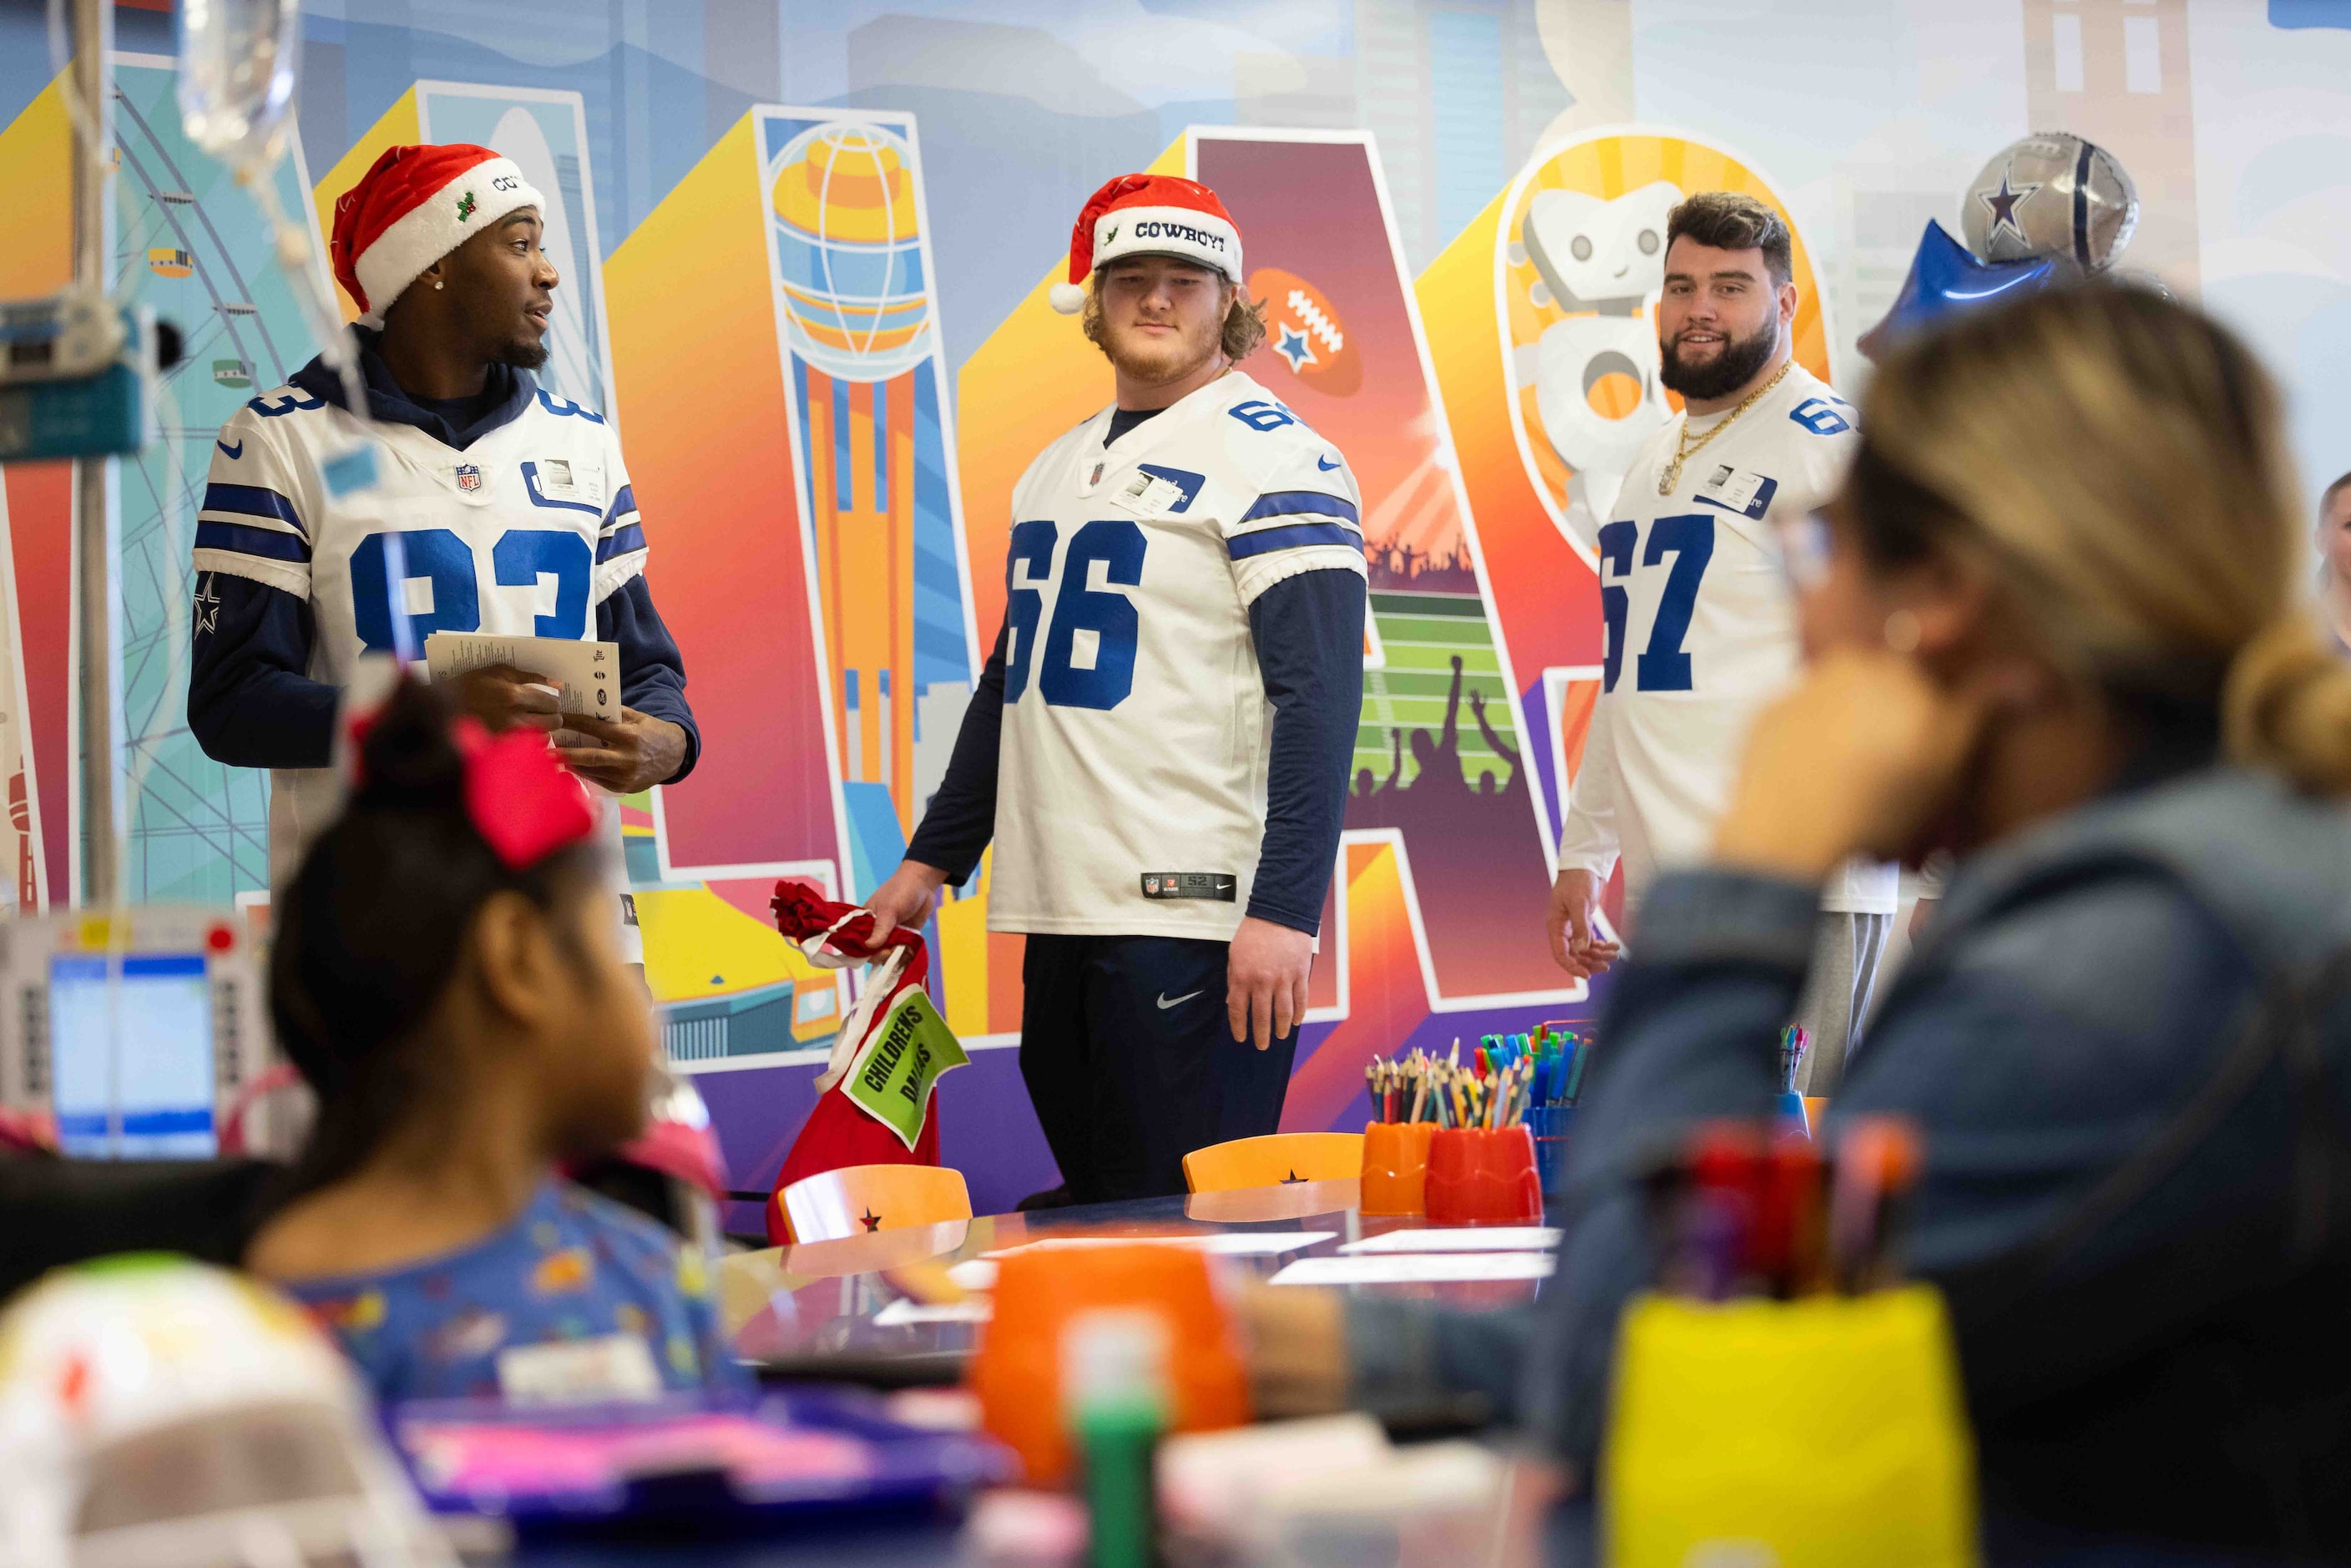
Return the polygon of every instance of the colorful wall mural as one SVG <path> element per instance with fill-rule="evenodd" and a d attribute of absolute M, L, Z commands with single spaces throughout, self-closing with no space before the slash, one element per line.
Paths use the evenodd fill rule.
<path fill-rule="evenodd" d="M 743 1187 L 773 1173 L 850 993 L 774 936 L 765 903 L 778 876 L 854 898 L 889 873 L 934 789 L 999 622 L 1009 488 L 1039 447 L 1108 398 L 1107 365 L 1046 302 L 1078 204 L 1107 175 L 1150 167 L 1208 182 L 1234 211 L 1274 334 L 1247 368 L 1349 456 L 1363 486 L 1373 612 L 1349 808 L 1286 1124 L 1324 1128 L 1358 1120 L 1364 1056 L 1595 1009 L 1549 962 L 1541 926 L 1552 852 L 1597 690 L 1602 640 L 1591 545 L 1635 444 L 1675 406 L 1655 380 L 1654 319 L 1664 210 L 1691 190 L 1750 190 L 1786 212 L 1798 235 L 1798 357 L 1850 391 L 1866 371 L 1852 344 L 1888 304 L 1925 219 L 1952 219 L 1967 179 L 1998 146 L 2058 125 L 2112 145 L 2147 198 L 2143 238 L 2129 258 L 2239 324 L 2291 384 L 2312 494 L 2343 467 L 2347 392 L 2330 371 L 2351 348 L 2351 235 L 2339 223 L 2351 23 L 2339 7 L 2058 0 L 1732 8 L 1682 0 L 694 0 L 662 5 L 307 5 L 301 112 L 280 195 L 318 220 L 386 145 L 420 139 L 480 141 L 517 160 L 549 199 L 546 245 L 563 276 L 547 382 L 620 430 L 653 549 L 649 576 L 685 655 L 706 751 L 692 779 L 623 803 L 629 860 L 671 1053 L 700 1077 Z M 226 903 L 265 897 L 266 778 L 210 763 L 183 722 L 189 504 L 218 423 L 314 352 L 246 197 L 178 134 L 168 0 L 118 8 L 114 282 L 188 334 L 155 444 L 119 473 L 124 722 L 110 761 L 131 784 L 132 895 Z M 17 465 L 0 476 L 0 903 L 41 908 L 75 894 L 70 487 L 57 465 Z M 976 1059 L 941 1090 L 945 1147 L 990 1208 L 1052 1179 L 1016 1074 L 1020 938 L 987 933 L 986 865 L 933 927 L 939 1002 Z M 68 131 L 37 6 L 0 12 L 0 182 L 12 214 L 0 298 L 41 294 L 65 279 Z"/>

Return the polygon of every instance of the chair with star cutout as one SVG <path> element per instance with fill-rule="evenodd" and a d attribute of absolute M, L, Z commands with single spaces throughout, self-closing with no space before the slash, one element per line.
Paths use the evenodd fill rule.
<path fill-rule="evenodd" d="M 1364 1135 L 1359 1133 L 1325 1132 L 1280 1134 L 1233 1140 L 1192 1151 L 1183 1157 L 1187 1188 L 1194 1193 L 1272 1186 L 1279 1184 L 1357 1177 L 1362 1170 Z"/>
<path fill-rule="evenodd" d="M 837 1239 L 877 1231 L 923 1226 L 973 1217 L 967 1182 L 959 1170 L 928 1166 L 878 1164 L 845 1166 L 803 1178 L 782 1190 L 782 1207 L 794 1242 L 810 1242 Z"/>

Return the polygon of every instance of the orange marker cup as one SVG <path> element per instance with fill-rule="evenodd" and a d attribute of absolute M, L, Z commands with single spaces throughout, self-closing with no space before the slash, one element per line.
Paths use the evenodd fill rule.
<path fill-rule="evenodd" d="M 1359 1212 L 1367 1216 L 1416 1216 L 1424 1213 L 1424 1192 L 1432 1135 L 1440 1131 L 1435 1123 L 1370 1123 L 1365 1126 L 1359 1207 Z"/>
<path fill-rule="evenodd" d="M 1445 1128 L 1437 1130 L 1430 1142 L 1425 1192 L 1426 1218 L 1434 1225 L 1534 1225 L 1542 1221 L 1542 1198 L 1531 1138 L 1523 1125 L 1500 1128 Z"/>
<path fill-rule="evenodd" d="M 1079 1313 L 1103 1308 L 1135 1308 L 1160 1314 L 1167 1327 L 1174 1430 L 1196 1432 L 1239 1426 L 1249 1418 L 1246 1375 L 1230 1319 L 1214 1290 L 1209 1257 L 1193 1249 L 1138 1244 L 1016 1252 L 999 1260 L 993 1313 L 970 1367 L 969 1383 L 979 1398 L 985 1429 L 1019 1454 L 1030 1486 L 1057 1486 L 1072 1468 L 1061 1385 L 1063 1329 Z"/>

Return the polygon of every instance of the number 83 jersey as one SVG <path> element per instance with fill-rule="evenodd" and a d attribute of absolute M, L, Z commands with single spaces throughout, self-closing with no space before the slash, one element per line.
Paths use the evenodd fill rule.
<path fill-rule="evenodd" d="M 1264 830 L 1271 715 L 1248 622 L 1250 603 L 1278 581 L 1311 570 L 1365 571 L 1357 487 L 1341 455 L 1251 378 L 1232 371 L 1105 445 L 1113 410 L 1107 408 L 1045 449 L 1015 487 L 1007 575 L 1005 673 L 989 922 L 994 930 L 1079 935 L 1158 935 L 1228 941 L 1247 908 Z"/>
<path fill-rule="evenodd" d="M 393 603 L 407 616 L 416 655 L 435 630 L 579 639 L 594 635 L 596 606 L 643 569 L 645 542 L 616 436 L 601 417 L 538 388 L 517 414 L 479 435 L 462 452 L 408 424 L 360 423 L 316 395 L 289 385 L 254 399 L 227 422 L 216 439 L 193 550 L 201 615 L 205 574 L 239 575 L 290 593 L 309 604 L 314 624 L 308 675 L 340 687 L 347 685 L 362 653 L 392 651 Z M 308 840 L 333 804 L 334 783 L 329 769 L 277 769 L 272 781 L 272 858 Z M 330 494 L 321 472 L 325 462 L 370 438 L 378 458 L 374 486 L 342 497 Z M 390 584 L 386 537 L 400 534 L 402 581 Z"/>

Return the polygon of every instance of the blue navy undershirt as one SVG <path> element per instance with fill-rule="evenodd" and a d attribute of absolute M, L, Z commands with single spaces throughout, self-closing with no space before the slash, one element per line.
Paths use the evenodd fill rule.
<path fill-rule="evenodd" d="M 1298 573 L 1270 587 L 1249 606 L 1249 618 L 1263 685 L 1275 715 L 1269 759 L 1267 820 L 1248 915 L 1316 935 L 1341 833 L 1361 705 L 1366 580 L 1353 571 L 1324 569 Z M 1005 675 L 1006 638 L 1001 629 L 962 723 L 946 775 L 907 849 L 906 859 L 939 869 L 958 887 L 968 881 L 994 832 Z M 1104 443 L 1109 446 L 1160 410 L 1114 410 Z"/>
<path fill-rule="evenodd" d="M 338 688 L 308 675 L 316 628 L 308 599 L 249 579 L 217 571 L 205 574 L 204 589 L 218 601 L 203 601 L 193 639 L 188 711 L 190 727 L 207 756 L 228 766 L 295 768 L 325 767 L 330 762 Z M 682 658 L 640 572 L 597 606 L 597 637 L 621 648 L 622 705 L 681 726 L 686 736 L 685 758 L 669 783 L 684 779 L 699 759 L 700 734 L 685 695 Z M 377 350 L 381 334 L 359 328 L 361 372 L 373 421 L 413 426 L 459 452 L 521 414 L 537 393 L 534 378 L 508 365 L 492 364 L 481 392 L 458 399 L 413 399 L 397 382 Z M 295 387 L 340 408 L 347 405 L 340 375 L 316 358 L 290 378 Z"/>

